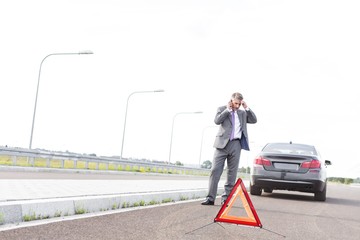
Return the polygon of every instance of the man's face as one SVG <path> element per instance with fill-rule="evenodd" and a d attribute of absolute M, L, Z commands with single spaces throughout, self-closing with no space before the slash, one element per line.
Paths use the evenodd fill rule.
<path fill-rule="evenodd" d="M 237 99 L 232 99 L 232 103 L 233 107 L 234 110 L 238 110 L 240 108 L 242 101 Z"/>

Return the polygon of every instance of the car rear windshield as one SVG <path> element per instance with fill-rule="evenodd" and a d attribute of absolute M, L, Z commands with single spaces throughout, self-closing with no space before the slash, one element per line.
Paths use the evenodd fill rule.
<path fill-rule="evenodd" d="M 317 155 L 317 153 L 315 147 L 310 145 L 299 144 L 279 143 L 270 143 L 272 144 L 268 144 L 264 147 L 263 152 L 281 153 L 288 154 L 311 155 Z"/>

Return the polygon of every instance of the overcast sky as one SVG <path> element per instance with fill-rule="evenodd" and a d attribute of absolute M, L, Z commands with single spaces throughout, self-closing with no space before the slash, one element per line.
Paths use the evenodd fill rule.
<path fill-rule="evenodd" d="M 201 0 L 64 0 L 60 1 L 38 0 L 14 0 L 0 2 L 1 39 L 0 50 L 1 123 L 0 128 L 0 145 L 28 148 L 29 144 L 37 83 L 41 61 L 50 53 L 74 53 L 84 50 L 92 50 L 94 55 L 56 55 L 46 58 L 42 66 L 32 148 L 36 148 L 119 157 L 123 149 L 123 157 L 168 161 L 171 147 L 171 160 L 193 165 L 212 159 L 214 138 L 217 130 L 213 122 L 217 107 L 226 104 L 234 91 L 242 92 L 245 100 L 258 117 L 258 124 L 249 126 L 250 152 L 242 152 L 240 166 L 247 166 L 266 142 L 293 142 L 313 144 L 320 148 L 323 157 L 334 162 L 329 169 L 329 176 L 360 177 L 360 159 L 358 153 L 360 113 L 356 105 L 360 100 L 358 90 L 360 58 L 360 2 L 356 0 L 235 0 L 221 1 Z M 135 93 L 129 99 L 124 147 L 122 143 L 127 98 L 134 92 L 157 90 L 164 89 L 164 93 Z M 202 110 L 203 114 L 178 114 Z"/>

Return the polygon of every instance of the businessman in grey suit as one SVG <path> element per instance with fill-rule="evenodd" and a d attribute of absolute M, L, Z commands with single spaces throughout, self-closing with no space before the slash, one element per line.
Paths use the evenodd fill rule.
<path fill-rule="evenodd" d="M 251 110 L 243 99 L 242 93 L 235 92 L 232 95 L 228 105 L 222 106 L 218 108 L 214 121 L 216 125 L 219 125 L 219 129 L 215 139 L 214 145 L 215 149 L 209 183 L 209 190 L 206 199 L 200 204 L 205 205 L 214 205 L 218 187 L 218 183 L 222 174 L 226 159 L 227 161 L 227 178 L 224 187 L 224 191 L 221 198 L 221 205 L 225 202 L 233 187 L 237 178 L 237 174 L 240 158 L 241 149 L 249 150 L 249 144 L 247 128 L 247 123 L 256 123 L 257 119 L 255 113 Z M 238 109 L 242 105 L 245 110 Z"/>

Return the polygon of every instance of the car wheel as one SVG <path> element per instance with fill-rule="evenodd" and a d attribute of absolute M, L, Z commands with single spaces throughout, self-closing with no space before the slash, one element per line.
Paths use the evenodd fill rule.
<path fill-rule="evenodd" d="M 314 197 L 315 200 L 318 201 L 325 201 L 326 199 L 326 193 L 327 185 L 325 184 L 323 191 L 319 192 L 315 192 Z"/>
<path fill-rule="evenodd" d="M 262 189 L 254 185 L 251 185 L 250 183 L 250 194 L 253 195 L 258 195 L 260 196 L 262 192 Z"/>

